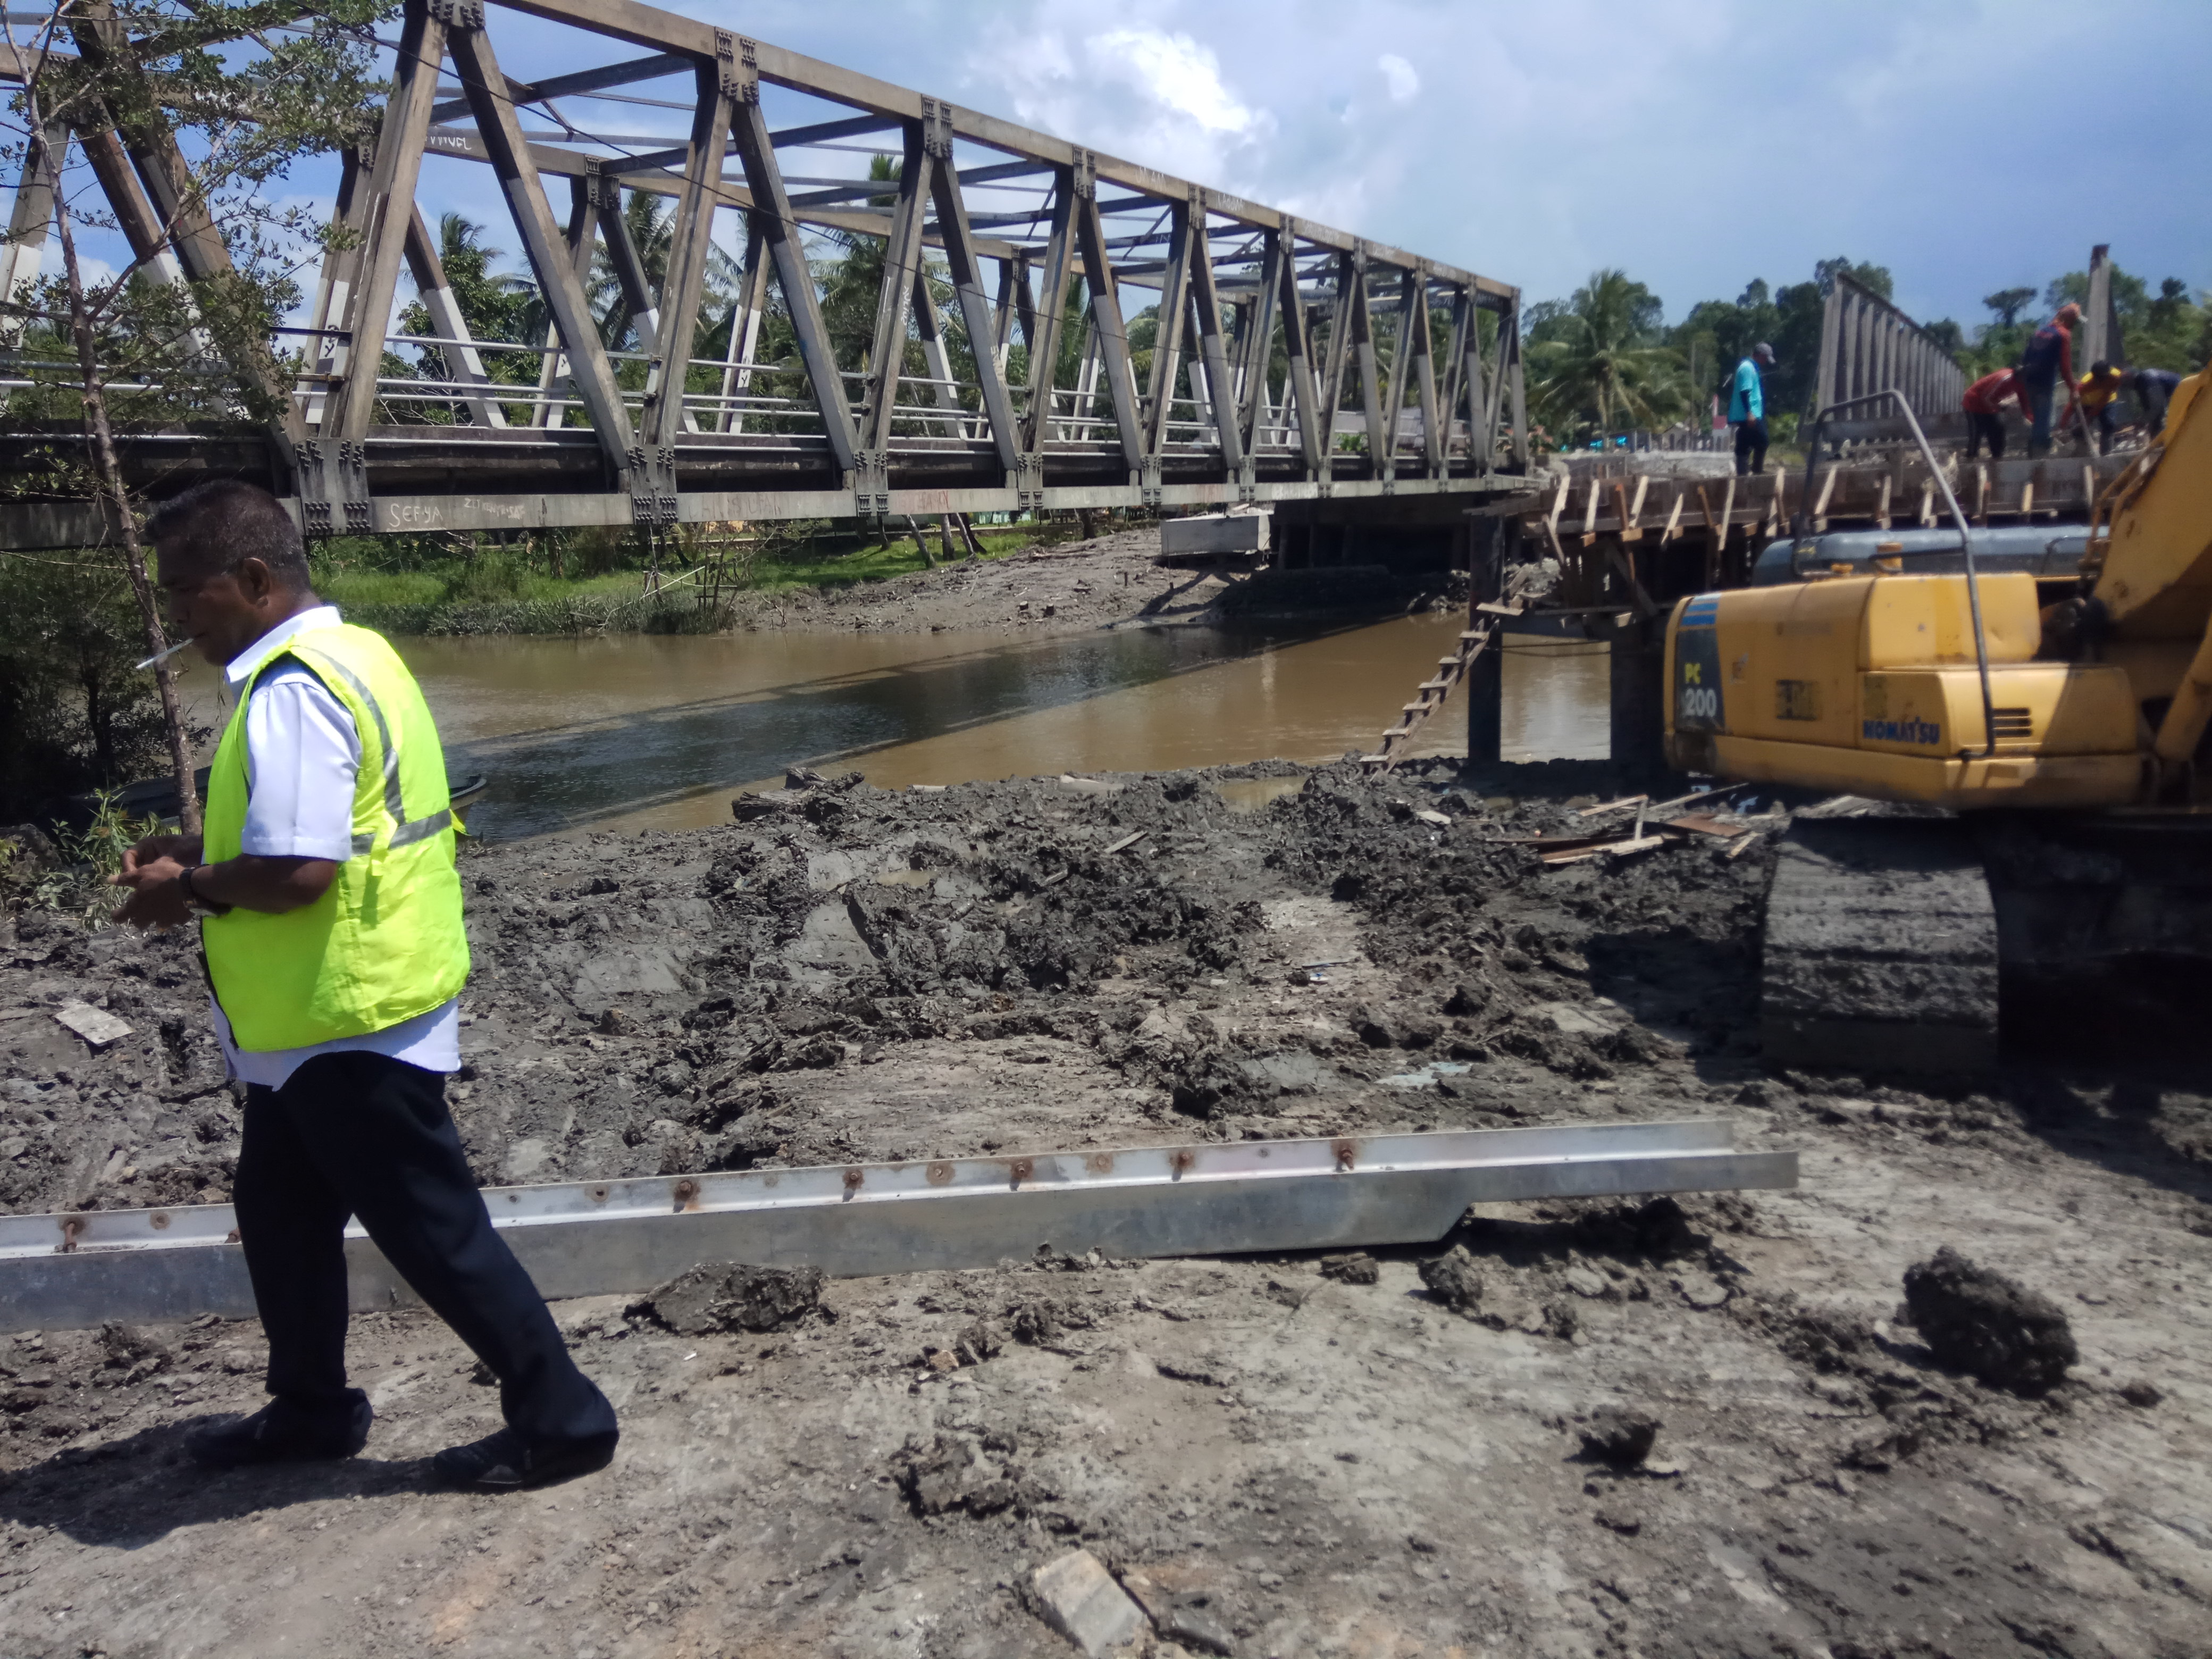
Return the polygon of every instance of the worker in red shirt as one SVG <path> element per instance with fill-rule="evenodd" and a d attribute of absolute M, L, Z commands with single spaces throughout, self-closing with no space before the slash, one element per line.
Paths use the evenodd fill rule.
<path fill-rule="evenodd" d="M 1967 460 L 1977 459 L 1981 441 L 1986 438 L 1992 460 L 2002 459 L 2006 437 L 1999 410 L 2008 398 L 2017 402 L 2025 418 L 2028 413 L 2028 400 L 2015 370 L 2006 368 L 1981 377 L 1967 388 L 1961 401 L 1968 430 Z"/>
<path fill-rule="evenodd" d="M 2071 419 L 2075 410 L 2075 378 L 2071 358 L 2071 326 L 2080 322 L 2082 313 L 2080 306 L 2070 302 L 2061 308 L 2051 322 L 2036 330 L 2027 343 L 2018 372 L 2031 415 L 2030 456 L 2036 457 L 2048 453 L 2056 389 L 2063 382 L 2069 396 L 2066 418 Z"/>

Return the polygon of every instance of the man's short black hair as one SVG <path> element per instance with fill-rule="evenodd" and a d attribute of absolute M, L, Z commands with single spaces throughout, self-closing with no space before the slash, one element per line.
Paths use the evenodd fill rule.
<path fill-rule="evenodd" d="M 222 572 L 234 571 L 247 558 L 259 559 L 287 590 L 303 592 L 311 587 L 310 570 L 301 536 L 284 507 L 266 490 L 240 480 L 216 480 L 198 484 L 158 507 L 148 520 L 147 533 L 150 540 L 216 562 Z"/>

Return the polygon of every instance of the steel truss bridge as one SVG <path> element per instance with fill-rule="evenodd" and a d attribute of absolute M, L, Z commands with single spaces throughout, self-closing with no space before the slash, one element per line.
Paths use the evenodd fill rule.
<path fill-rule="evenodd" d="M 1527 456 L 1517 289 L 631 0 L 498 0 L 498 8 L 565 27 L 561 59 L 584 66 L 526 84 L 503 73 L 483 0 L 407 0 L 390 97 L 375 141 L 344 155 L 335 215 L 356 235 L 325 259 L 304 328 L 287 330 L 301 366 L 281 424 L 233 438 L 133 437 L 125 459 L 139 477 L 253 476 L 295 501 L 309 534 L 504 530 L 994 511 L 1342 502 L 1293 512 L 1440 521 L 1513 483 Z M 426 166 L 490 167 L 551 319 L 546 338 L 522 343 L 471 338 L 416 203 Z M 132 249 L 189 283 L 226 267 L 220 234 L 178 198 L 174 141 L 129 131 L 85 148 Z M 807 255 L 823 234 L 881 239 L 884 275 L 866 361 L 839 361 Z M 43 237 L 53 180 L 26 174 L 0 278 L 12 293 Z M 625 191 L 673 201 L 665 280 L 653 283 L 624 221 Z M 90 508 L 12 507 L 0 544 L 64 544 L 96 527 Z M 600 252 L 619 278 L 633 353 L 606 349 L 585 285 Z M 708 262 L 720 228 L 744 251 L 732 311 L 706 319 Z M 1141 386 L 1128 343 L 1131 289 L 1158 308 L 1157 346 Z M 758 359 L 772 283 L 796 343 L 795 363 Z M 428 337 L 391 331 L 404 267 L 432 320 Z M 384 376 L 391 348 L 422 352 L 443 378 Z M 689 114 L 684 135 L 626 132 L 643 109 Z M 529 360 L 536 385 L 495 383 L 484 365 L 496 353 Z M 854 179 L 851 151 L 895 157 L 896 180 Z M 728 322 L 728 351 L 701 358 L 694 343 Z M 1404 319 L 1449 314 L 1448 347 Z M 450 424 L 404 423 L 393 411 L 429 404 Z M 1032 369 L 1023 385 L 1007 378 L 1017 337 Z"/>

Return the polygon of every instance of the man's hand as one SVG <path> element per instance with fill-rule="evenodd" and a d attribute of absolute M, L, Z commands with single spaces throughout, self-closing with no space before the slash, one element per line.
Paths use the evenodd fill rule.
<path fill-rule="evenodd" d="M 143 842 L 126 854 L 124 867 L 110 879 L 110 884 L 129 887 L 132 894 L 116 914 L 116 920 L 130 925 L 159 930 L 184 926 L 192 918 L 179 879 L 188 866 L 168 854 L 149 854 L 149 842 Z M 182 842 L 185 837 L 149 837 L 153 841 Z M 198 844 L 194 840 L 191 850 L 197 853 Z"/>
<path fill-rule="evenodd" d="M 124 854 L 120 877 L 116 884 L 132 884 L 128 879 L 143 866 L 165 858 L 188 868 L 199 863 L 203 854 L 202 841 L 199 836 L 173 834 L 157 834 L 145 837 Z"/>
<path fill-rule="evenodd" d="M 194 891 L 204 902 L 221 908 L 242 908 L 268 914 L 283 914 L 316 902 L 330 887 L 339 866 L 332 860 L 243 854 L 218 865 L 196 865 L 201 848 L 197 838 L 151 837 L 133 849 L 110 884 L 130 887 L 134 894 L 118 912 L 117 920 L 136 926 L 159 928 L 183 926 L 193 915 L 183 895 L 179 878 L 186 869 L 195 869 Z M 175 852 L 155 852 L 153 842 L 174 842 Z"/>

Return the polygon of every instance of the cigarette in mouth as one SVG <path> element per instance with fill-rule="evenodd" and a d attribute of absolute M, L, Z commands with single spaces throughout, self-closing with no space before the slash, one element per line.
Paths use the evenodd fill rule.
<path fill-rule="evenodd" d="M 166 649 L 137 663 L 135 667 L 138 671 L 147 670 L 179 654 L 193 643 L 196 636 L 179 641 Z"/>

